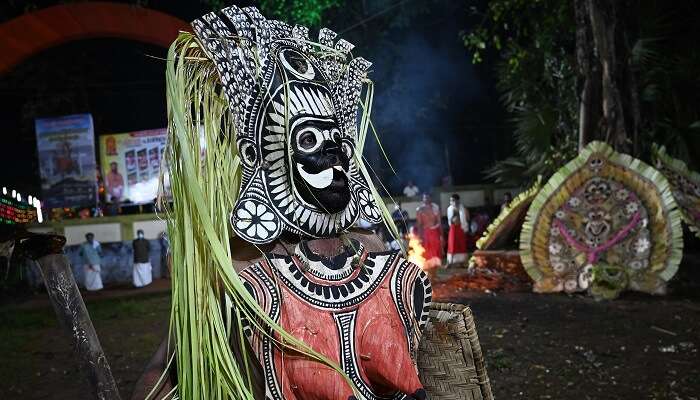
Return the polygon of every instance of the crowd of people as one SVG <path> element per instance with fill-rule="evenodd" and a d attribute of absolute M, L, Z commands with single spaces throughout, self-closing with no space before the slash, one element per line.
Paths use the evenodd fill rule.
<path fill-rule="evenodd" d="M 407 244 L 407 235 L 412 234 L 419 239 L 424 250 L 423 257 L 425 261 L 424 267 L 429 269 L 444 265 L 462 264 L 466 263 L 468 253 L 475 250 L 477 241 L 481 236 L 493 217 L 487 210 L 481 209 L 470 210 L 461 201 L 459 194 L 455 193 L 450 196 L 450 203 L 443 215 L 439 205 L 432 200 L 431 195 L 423 192 L 420 204 L 417 208 L 415 222 L 410 226 L 408 212 L 402 208 L 401 203 L 397 203 L 392 214 L 392 219 L 397 227 L 400 237 L 397 241 L 386 229 L 383 233 L 386 240 L 386 246 L 391 249 L 399 249 L 401 245 L 398 240 L 403 240 L 404 248 Z M 412 181 L 408 181 L 402 192 L 406 198 L 416 198 L 422 192 Z M 511 192 L 505 192 L 498 211 L 503 210 L 512 200 Z"/>
<path fill-rule="evenodd" d="M 85 236 L 85 241 L 80 245 L 79 254 L 83 268 L 84 286 L 88 291 L 98 291 L 103 289 L 102 274 L 102 268 L 104 253 L 100 242 L 95 239 L 95 235 L 89 231 Z M 151 262 L 151 242 L 145 238 L 144 230 L 138 229 L 137 236 L 132 242 L 133 255 L 132 270 L 132 282 L 134 287 L 139 288 L 147 286 L 151 284 L 153 280 L 153 268 Z M 168 277 L 170 267 L 169 260 L 167 235 L 162 232 L 158 239 L 161 245 L 160 261 L 162 266 L 167 266 L 163 271 L 164 277 Z"/>
<path fill-rule="evenodd" d="M 407 235 L 416 235 L 424 249 L 425 268 L 434 268 L 444 265 L 466 264 L 468 253 L 474 251 L 477 241 L 483 233 L 491 219 L 489 213 L 482 209 L 469 209 L 461 201 L 459 194 L 455 193 L 450 196 L 450 203 L 443 216 L 440 206 L 434 202 L 428 193 L 421 193 L 419 188 L 409 180 L 403 190 L 404 198 L 416 198 L 420 195 L 422 200 L 416 210 L 416 218 L 412 221 L 400 202 L 395 204 L 392 218 L 398 230 L 399 238 L 395 238 L 385 229 L 381 229 L 363 221 L 358 222 L 359 227 L 381 231 L 385 239 L 387 248 L 395 250 L 408 247 Z M 85 240 L 80 246 L 79 253 L 83 266 L 85 288 L 90 291 L 97 291 L 103 289 L 102 276 L 102 260 L 104 256 L 100 242 L 96 240 L 93 233 L 86 233 Z M 151 284 L 153 279 L 153 268 L 150 260 L 151 244 L 145 237 L 143 230 L 138 230 L 136 239 L 132 241 L 133 254 L 132 269 L 132 286 L 139 288 Z M 167 265 L 164 271 L 164 276 L 168 275 L 167 236 L 163 231 L 159 238 L 161 245 L 161 265 Z M 511 192 L 506 192 L 503 197 L 500 210 L 512 200 Z"/>

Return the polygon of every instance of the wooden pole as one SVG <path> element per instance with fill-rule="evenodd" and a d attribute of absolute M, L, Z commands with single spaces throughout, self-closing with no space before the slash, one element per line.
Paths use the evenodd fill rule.
<path fill-rule="evenodd" d="M 93 393 L 93 398 L 103 400 L 120 400 L 118 390 L 110 368 L 82 298 L 75 281 L 67 258 L 61 254 L 51 254 L 39 258 L 36 262 L 42 275 L 52 305 L 62 328 L 69 335 L 78 359 L 80 368 L 86 376 Z"/>

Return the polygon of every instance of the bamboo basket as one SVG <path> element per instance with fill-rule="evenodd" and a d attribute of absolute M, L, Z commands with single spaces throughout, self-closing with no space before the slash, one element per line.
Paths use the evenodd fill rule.
<path fill-rule="evenodd" d="M 420 378 L 430 399 L 447 400 L 493 400 L 493 396 L 471 309 L 467 306 L 447 303 L 432 303 L 430 310 L 430 320 L 425 329 L 419 347 L 417 361 Z"/>

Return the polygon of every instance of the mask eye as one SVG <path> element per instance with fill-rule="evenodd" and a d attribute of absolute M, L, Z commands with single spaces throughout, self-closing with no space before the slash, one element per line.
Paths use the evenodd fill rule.
<path fill-rule="evenodd" d="M 316 129 L 312 128 L 306 128 L 298 133 L 297 138 L 297 145 L 298 149 L 306 153 L 312 153 L 316 151 L 321 145 L 323 141 L 321 132 Z"/>
<path fill-rule="evenodd" d="M 316 143 L 316 139 L 314 134 L 308 131 L 303 133 L 300 137 L 299 143 L 301 148 L 308 150 L 314 147 Z"/>

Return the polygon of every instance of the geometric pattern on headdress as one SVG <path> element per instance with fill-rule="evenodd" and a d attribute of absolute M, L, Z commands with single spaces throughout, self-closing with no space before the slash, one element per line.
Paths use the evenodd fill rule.
<path fill-rule="evenodd" d="M 232 229 L 239 236 L 252 243 L 260 244 L 272 242 L 284 231 L 315 237 L 331 236 L 348 229 L 361 217 L 372 223 L 381 222 L 381 213 L 374 200 L 370 186 L 351 155 L 348 175 L 351 197 L 346 209 L 331 215 L 303 200 L 296 190 L 292 175 L 288 123 L 288 115 L 306 113 L 335 119 L 339 127 L 344 150 L 353 155 L 357 138 L 358 108 L 363 83 L 371 63 L 361 58 L 352 58 L 350 52 L 354 46 L 342 39 L 335 41 L 336 33 L 326 28 L 320 30 L 318 43 L 311 43 L 305 26 L 292 26 L 280 21 L 265 19 L 256 8 L 231 6 L 220 11 L 207 14 L 191 23 L 195 34 L 208 56 L 214 62 L 230 108 L 236 133 L 236 143 L 242 162 L 241 192 L 231 216 Z M 300 66 L 293 62 L 307 63 Z"/>
<path fill-rule="evenodd" d="M 535 197 L 528 211 L 520 236 L 520 253 L 524 268 L 535 282 L 534 289 L 539 292 L 575 292 L 590 289 L 593 294 L 602 293 L 604 297 L 613 297 L 623 290 L 633 290 L 659 294 L 665 292 L 666 284 L 676 273 L 682 256 L 683 243 L 679 212 L 668 181 L 658 170 L 628 155 L 618 153 L 603 142 L 592 142 L 580 151 L 579 155 L 554 174 Z"/>

